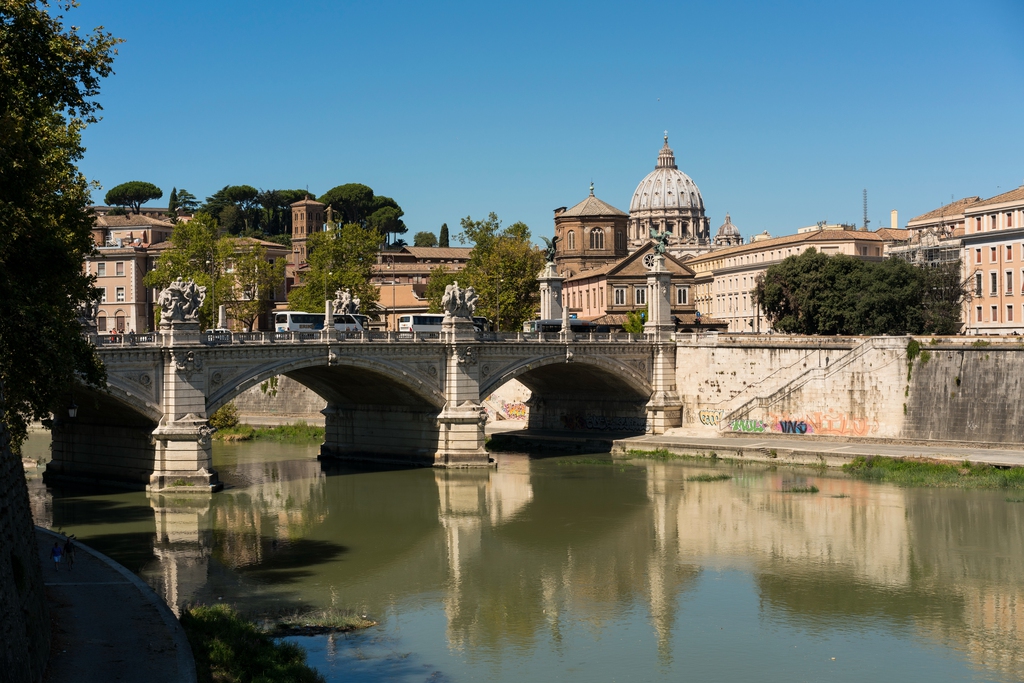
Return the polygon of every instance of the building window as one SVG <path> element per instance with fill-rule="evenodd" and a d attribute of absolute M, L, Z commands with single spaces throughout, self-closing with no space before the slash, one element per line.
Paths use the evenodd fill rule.
<path fill-rule="evenodd" d="M 116 302 L 125 302 L 125 287 L 116 287 Z"/>
<path fill-rule="evenodd" d="M 100 303 L 107 303 L 107 296 L 106 289 L 105 287 L 101 287 L 100 289 L 99 287 L 100 295 Z"/>
<path fill-rule="evenodd" d="M 1013 295 L 1013 275 L 1012 271 L 1008 270 L 1004 274 L 1005 279 L 1006 295 Z"/>
<path fill-rule="evenodd" d="M 976 310 L 976 322 L 980 323 L 983 322 L 982 317 L 982 307 L 977 305 Z"/>
<path fill-rule="evenodd" d="M 576 250 L 575 239 L 575 233 L 573 230 L 569 230 L 567 236 L 567 250 Z"/>
<path fill-rule="evenodd" d="M 98 277 L 106 276 L 106 263 L 101 262 L 96 264 L 96 273 Z"/>
<path fill-rule="evenodd" d="M 997 294 L 998 288 L 998 272 L 990 272 L 990 294 L 994 296 Z"/>
<path fill-rule="evenodd" d="M 990 322 L 994 323 L 999 322 L 998 317 L 998 308 L 994 304 L 991 308 L 991 318 Z"/>
<path fill-rule="evenodd" d="M 638 286 L 634 289 L 635 299 L 635 305 L 640 306 L 646 305 L 646 288 Z"/>
<path fill-rule="evenodd" d="M 688 288 L 680 286 L 676 288 L 676 305 L 688 305 Z"/>
<path fill-rule="evenodd" d="M 603 230 L 597 228 L 590 231 L 590 248 L 604 250 L 604 234 Z"/>
<path fill-rule="evenodd" d="M 125 329 L 125 316 L 121 315 L 117 315 L 115 319 L 116 330 L 119 332 L 123 332 Z"/>
<path fill-rule="evenodd" d="M 105 332 L 107 328 L 107 320 L 106 316 L 98 316 L 97 321 L 97 328 L 98 332 Z"/>
<path fill-rule="evenodd" d="M 616 249 L 621 250 L 625 249 L 625 233 L 622 231 L 616 231 Z"/>
<path fill-rule="evenodd" d="M 1013 305 L 1006 305 L 1006 322 L 1013 322 Z"/>
<path fill-rule="evenodd" d="M 1006 245 L 1006 249 L 1005 260 L 1007 262 L 1011 262 L 1012 260 L 1012 254 L 1013 252 L 1012 245 Z"/>
<path fill-rule="evenodd" d="M 614 289 L 614 304 L 617 306 L 621 306 L 626 304 L 626 289 L 624 288 L 618 287 Z"/>
<path fill-rule="evenodd" d="M 1006 227 L 1009 228 L 1013 227 L 1013 213 L 1011 212 L 1007 212 L 1006 215 Z"/>
<path fill-rule="evenodd" d="M 975 220 L 975 232 L 981 232 L 982 230 L 982 219 L 979 215 Z"/>
<path fill-rule="evenodd" d="M 977 264 L 981 264 L 982 262 L 982 251 L 979 247 L 978 249 L 975 249 L 975 263 Z"/>
<path fill-rule="evenodd" d="M 997 261 L 997 248 L 995 247 L 991 247 L 990 250 L 990 263 L 996 263 Z"/>
<path fill-rule="evenodd" d="M 991 228 L 992 230 L 996 230 L 998 228 L 998 224 L 997 215 L 996 216 L 995 214 L 990 216 L 991 224 Z"/>
<path fill-rule="evenodd" d="M 982 297 L 982 274 L 978 271 L 975 275 L 975 296 Z"/>
<path fill-rule="evenodd" d="M 124 262 L 115 262 L 115 274 L 118 276 L 124 276 Z"/>

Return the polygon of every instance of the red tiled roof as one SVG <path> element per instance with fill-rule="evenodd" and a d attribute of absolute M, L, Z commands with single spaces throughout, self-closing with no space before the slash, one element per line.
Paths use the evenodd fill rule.
<path fill-rule="evenodd" d="M 955 216 L 962 215 L 965 209 L 980 201 L 980 196 L 973 196 L 964 198 L 942 206 L 912 219 L 907 223 L 925 222 L 946 217 L 952 218 Z"/>

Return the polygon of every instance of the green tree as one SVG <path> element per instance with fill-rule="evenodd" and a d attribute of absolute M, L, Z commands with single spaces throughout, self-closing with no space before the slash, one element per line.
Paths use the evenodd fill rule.
<path fill-rule="evenodd" d="M 353 296 L 361 298 L 361 309 L 364 313 L 370 310 L 378 298 L 378 290 L 371 280 L 381 242 L 380 235 L 374 229 L 350 223 L 343 226 L 329 225 L 326 231 L 313 233 L 307 240 L 309 269 L 301 286 L 293 287 L 288 296 L 291 308 L 312 313 L 324 311 L 325 296 L 332 298 L 336 290 L 349 288 Z"/>
<path fill-rule="evenodd" d="M 177 212 L 178 206 L 177 191 L 176 187 L 172 187 L 172 190 L 169 196 L 167 216 L 171 219 L 171 222 L 177 222 L 178 217 Z"/>
<path fill-rule="evenodd" d="M 0 8 L 0 417 L 8 428 L 14 451 L 18 451 L 31 421 L 45 419 L 62 404 L 75 380 L 99 387 L 105 380 L 102 363 L 80 331 L 79 307 L 97 298 L 93 279 L 83 273 L 82 260 L 94 250 L 91 234 L 94 218 L 85 209 L 90 204 L 89 183 L 76 167 L 84 152 L 80 137 L 85 125 L 94 122 L 100 106 L 93 98 L 98 94 L 100 81 L 109 74 L 117 40 L 100 28 L 88 33 L 64 25 L 62 15 L 50 15 L 45 4 L 28 0 L 5 0 Z"/>
<path fill-rule="evenodd" d="M 162 190 L 152 183 L 141 181 L 130 181 L 116 186 L 107 192 L 105 196 L 105 202 L 109 205 L 114 205 L 132 209 L 132 213 L 139 214 L 141 210 L 141 205 L 151 200 L 158 199 L 163 196 Z"/>
<path fill-rule="evenodd" d="M 844 255 L 826 256 L 812 248 L 770 267 L 758 280 L 753 291 L 754 300 L 775 329 L 786 333 L 833 335 L 873 335 L 936 332 L 954 327 L 959 330 L 959 315 L 950 309 L 962 302 L 963 292 L 957 275 L 951 280 L 947 296 L 937 291 L 929 298 L 930 272 L 899 259 L 888 259 L 878 262 L 868 262 Z"/>
<path fill-rule="evenodd" d="M 429 312 L 436 313 L 442 312 L 441 302 L 447 286 L 456 281 L 459 277 L 459 273 L 449 271 L 442 265 L 440 265 L 431 270 L 425 292 L 425 296 L 429 302 Z"/>
<path fill-rule="evenodd" d="M 922 302 L 922 312 L 924 331 L 929 334 L 948 335 L 959 334 L 963 326 L 962 314 L 964 301 L 968 298 L 968 282 L 961 279 L 961 261 L 943 264 L 933 267 L 924 268 L 924 276 Z"/>
<path fill-rule="evenodd" d="M 414 246 L 419 247 L 434 247 L 438 246 L 436 237 L 432 232 L 424 231 L 415 233 L 414 238 Z"/>
<path fill-rule="evenodd" d="M 184 189 L 180 189 L 177 194 L 177 207 L 188 213 L 193 213 L 198 210 L 199 204 L 196 197 L 191 193 Z"/>
<path fill-rule="evenodd" d="M 374 205 L 374 194 L 372 189 L 365 185 L 357 183 L 350 183 L 344 185 L 336 186 L 321 196 L 318 201 L 332 207 L 334 211 L 340 216 L 340 222 L 347 223 L 364 224 L 371 213 L 379 207 Z"/>
<path fill-rule="evenodd" d="M 645 308 L 638 311 L 631 311 L 627 312 L 627 319 L 622 326 L 624 331 L 631 334 L 643 334 L 644 328 L 647 318 L 647 309 Z"/>
<path fill-rule="evenodd" d="M 219 231 L 216 221 L 208 214 L 199 212 L 192 220 L 176 224 L 171 236 L 172 248 L 165 250 L 158 259 L 155 268 L 147 273 L 143 281 L 146 286 L 162 290 L 178 277 L 195 280 L 197 284 L 207 287 L 205 301 L 200 311 L 200 323 L 205 328 L 213 327 L 216 320 L 217 307 L 230 298 L 233 283 L 226 271 L 228 260 L 233 256 L 234 246 L 229 238 L 218 238 Z"/>
<path fill-rule="evenodd" d="M 450 246 L 449 234 L 449 230 L 447 224 L 443 223 L 440 229 L 438 241 L 438 246 L 446 248 Z"/>
<path fill-rule="evenodd" d="M 490 213 L 487 219 L 475 221 L 469 216 L 461 221 L 462 231 L 457 237 L 461 243 L 473 243 L 473 250 L 464 270 L 452 276 L 462 286 L 473 286 L 479 297 L 477 314 L 491 319 L 499 330 L 519 330 L 525 321 L 533 318 L 538 304 L 539 284 L 536 278 L 543 266 L 544 254 L 530 242 L 530 229 L 521 221 L 504 228 L 495 213 Z M 433 274 L 428 288 L 435 283 Z M 441 303 L 437 297 L 437 311 Z M 443 296 L 443 287 L 439 290 Z"/>
<path fill-rule="evenodd" d="M 266 248 L 257 241 L 250 238 L 233 239 L 233 254 L 231 258 L 231 271 L 226 278 L 229 283 L 229 290 L 226 294 L 227 307 L 233 318 L 242 322 L 249 331 L 253 331 L 253 326 L 260 316 L 270 308 L 270 295 L 284 282 L 285 272 L 285 259 L 278 259 L 272 264 L 268 261 Z"/>

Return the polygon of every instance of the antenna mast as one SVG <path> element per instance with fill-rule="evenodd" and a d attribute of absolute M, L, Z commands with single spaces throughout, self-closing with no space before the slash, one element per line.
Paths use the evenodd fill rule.
<path fill-rule="evenodd" d="M 866 187 L 863 191 L 863 223 L 862 230 L 867 231 L 868 225 L 870 222 L 868 218 L 868 208 L 867 191 Z"/>

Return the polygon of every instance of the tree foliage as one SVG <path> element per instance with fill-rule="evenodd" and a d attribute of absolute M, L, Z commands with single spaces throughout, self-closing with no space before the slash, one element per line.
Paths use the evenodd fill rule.
<path fill-rule="evenodd" d="M 443 223 L 439 231 L 438 244 L 439 247 L 444 247 L 446 248 L 450 246 L 449 231 L 447 224 Z"/>
<path fill-rule="evenodd" d="M 200 212 L 190 221 L 177 223 L 171 235 L 172 248 L 165 250 L 158 259 L 155 268 L 147 273 L 144 279 L 145 286 L 161 289 L 166 287 L 178 277 L 195 280 L 197 284 L 207 287 L 206 298 L 200 312 L 200 323 L 205 328 L 213 327 L 216 320 L 217 307 L 229 299 L 232 288 L 231 278 L 226 272 L 228 261 L 232 256 L 235 247 L 230 239 L 220 238 L 216 221 L 208 214 Z"/>
<path fill-rule="evenodd" d="M 109 205 L 131 208 L 132 213 L 139 214 L 141 210 L 141 205 L 151 200 L 158 199 L 163 196 L 163 191 L 152 183 L 141 181 L 130 181 L 111 188 L 105 195 L 105 202 Z"/>
<path fill-rule="evenodd" d="M 436 237 L 432 232 L 424 231 L 415 233 L 414 238 L 414 246 L 419 247 L 434 247 L 438 246 Z"/>
<path fill-rule="evenodd" d="M 757 281 L 753 294 L 755 303 L 760 306 L 769 322 L 776 330 L 787 333 L 833 335 L 870 335 L 918 333 L 950 333 L 960 329 L 960 307 L 963 291 L 957 275 L 953 287 L 942 272 L 916 267 L 900 259 L 888 259 L 878 262 L 869 262 L 844 255 L 827 256 L 812 248 L 770 267 Z M 946 291 L 940 292 L 937 287 L 938 282 L 946 282 Z"/>
<path fill-rule="evenodd" d="M 334 187 L 322 195 L 318 201 L 330 206 L 343 222 L 368 226 L 378 231 L 385 241 L 390 242 L 390 236 L 407 233 L 407 228 L 402 220 L 404 212 L 395 200 L 390 197 L 375 195 L 372 189 L 365 185 L 356 182 Z"/>
<path fill-rule="evenodd" d="M 371 309 L 378 298 L 378 292 L 371 280 L 381 242 L 380 236 L 375 230 L 356 224 L 350 223 L 339 227 L 335 224 L 328 224 L 328 230 L 311 234 L 307 241 L 309 270 L 303 278 L 303 285 L 293 288 L 289 293 L 290 306 L 297 311 L 320 312 L 324 310 L 325 297 L 333 298 L 335 292 L 340 289 L 350 289 L 353 296 L 361 299 L 361 311 L 365 313 Z"/>
<path fill-rule="evenodd" d="M 28 0 L 5 0 L 0 7 L 0 391 L 0 415 L 9 428 L 15 451 L 21 446 L 29 421 L 44 419 L 64 401 L 75 380 L 100 387 L 105 373 L 92 345 L 80 334 L 79 307 L 98 298 L 93 279 L 83 274 L 82 261 L 94 249 L 90 231 L 95 218 L 85 211 L 90 202 L 89 184 L 76 166 L 83 154 L 81 132 L 101 108 L 95 100 L 101 79 L 109 75 L 118 40 L 99 28 L 88 34 L 64 25 L 62 14 L 50 15 L 45 4 Z"/>
<path fill-rule="evenodd" d="M 462 287 L 473 286 L 479 297 L 476 314 L 492 319 L 499 330 L 520 330 L 523 323 L 533 318 L 538 304 L 539 284 L 536 277 L 543 267 L 544 259 L 543 253 L 531 243 L 529 228 L 522 221 L 503 228 L 496 214 L 491 213 L 486 220 L 474 221 L 470 216 L 461 220 L 462 231 L 457 237 L 461 243 L 473 243 L 473 250 L 464 270 L 456 274 L 432 271 L 427 291 L 431 309 L 439 312 L 445 284 L 457 280 Z"/>
<path fill-rule="evenodd" d="M 227 307 L 232 317 L 242 322 L 250 332 L 258 318 L 270 308 L 270 294 L 284 282 L 285 272 L 285 259 L 276 259 L 272 265 L 268 260 L 266 247 L 251 238 L 242 238 L 234 241 L 233 254 L 230 258 L 229 290 L 226 294 Z"/>

